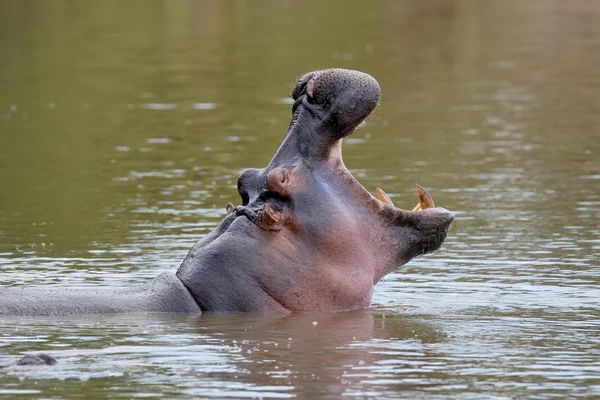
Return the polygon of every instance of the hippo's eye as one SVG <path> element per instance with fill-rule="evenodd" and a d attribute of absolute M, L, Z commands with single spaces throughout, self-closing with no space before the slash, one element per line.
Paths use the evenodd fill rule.
<path fill-rule="evenodd" d="M 242 200 L 242 205 L 246 206 L 249 202 L 249 195 L 247 191 L 246 191 L 242 188 L 238 188 L 238 191 Z"/>
<path fill-rule="evenodd" d="M 242 203 L 245 207 L 250 201 L 250 199 L 258 195 L 263 185 L 261 182 L 261 174 L 262 170 L 258 169 L 248 169 L 241 174 L 238 180 L 237 185 L 238 192 L 242 200 Z"/>

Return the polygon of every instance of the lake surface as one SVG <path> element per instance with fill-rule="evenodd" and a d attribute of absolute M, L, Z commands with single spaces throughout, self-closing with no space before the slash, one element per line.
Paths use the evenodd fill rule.
<path fill-rule="evenodd" d="M 164 271 L 175 271 L 191 246 L 220 222 L 227 202 L 240 203 L 235 181 L 244 168 L 265 166 L 284 137 L 291 116 L 290 93 L 296 78 L 309 70 L 334 67 L 357 69 L 373 74 L 383 88 L 381 104 L 363 126 L 344 142 L 345 165 L 369 191 L 381 186 L 402 209 L 416 205 L 415 182 L 427 187 L 437 203 L 458 215 L 445 245 L 439 252 L 409 262 L 377 285 L 370 309 L 343 313 L 278 316 L 234 315 L 138 315 L 37 318 L 0 317 L 0 364 L 16 360 L 24 352 L 46 352 L 60 360 L 54 368 L 14 367 L 0 371 L 0 398 L 339 398 L 469 398 L 478 399 L 600 397 L 600 67 L 600 3 L 580 1 L 446 1 L 218 2 L 26 2 L 1 0 L 0 11 L 0 284 L 38 286 L 128 286 L 146 282 Z"/>

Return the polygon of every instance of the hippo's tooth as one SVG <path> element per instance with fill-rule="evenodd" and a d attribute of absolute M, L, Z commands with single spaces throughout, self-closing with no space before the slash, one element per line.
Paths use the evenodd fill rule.
<path fill-rule="evenodd" d="M 413 210 L 413 211 L 417 211 L 422 210 L 429 208 L 435 208 L 435 205 L 431 196 L 423 187 L 417 184 L 416 183 L 416 188 L 419 199 L 419 203 Z"/>
<path fill-rule="evenodd" d="M 392 201 L 388 195 L 381 189 L 378 186 L 376 189 L 377 195 L 380 201 L 393 207 L 394 207 L 394 205 Z"/>
<path fill-rule="evenodd" d="M 228 215 L 232 213 L 235 207 L 234 206 L 231 202 L 228 202 L 225 207 L 226 211 Z"/>

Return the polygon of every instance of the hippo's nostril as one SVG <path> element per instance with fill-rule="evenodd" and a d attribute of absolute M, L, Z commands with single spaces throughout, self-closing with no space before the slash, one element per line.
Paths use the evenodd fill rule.
<path fill-rule="evenodd" d="M 319 71 L 314 71 L 308 73 L 304 75 L 298 79 L 292 93 L 293 100 L 297 100 L 301 95 L 307 92 L 307 87 L 310 81 L 314 79 L 317 75 Z M 310 93 L 308 97 L 312 96 Z M 312 88 L 311 91 L 312 94 Z"/>
<path fill-rule="evenodd" d="M 308 83 L 306 88 L 306 92 L 309 97 L 312 98 L 314 97 L 314 87 L 315 81 L 313 77 Z"/>

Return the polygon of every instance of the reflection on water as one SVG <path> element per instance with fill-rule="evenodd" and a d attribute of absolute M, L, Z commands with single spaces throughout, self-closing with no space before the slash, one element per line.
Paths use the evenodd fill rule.
<path fill-rule="evenodd" d="M 537 2 L 415 1 L 367 3 L 226 2 L 34 3 L 0 1 L 0 209 L 0 285 L 125 286 L 147 281 L 165 270 L 175 270 L 191 246 L 219 222 L 227 201 L 239 202 L 235 184 L 241 169 L 265 166 L 282 139 L 291 115 L 289 95 L 295 78 L 312 69 L 334 67 L 359 69 L 373 74 L 382 86 L 382 103 L 371 118 L 344 143 L 345 164 L 369 191 L 380 185 L 401 208 L 415 205 L 414 181 L 428 188 L 438 204 L 456 212 L 457 220 L 442 251 L 410 262 L 377 285 L 370 311 L 292 316 L 107 316 L 57 320 L 9 318 L 0 321 L 0 365 L 25 351 L 46 351 L 59 359 L 57 368 L 10 368 L 0 373 L 0 397 L 98 398 L 110 396 L 202 397 L 411 398 L 422 396 L 456 398 L 571 397 L 600 395 L 599 281 L 600 237 L 600 108 L 598 100 L 600 29 L 596 22 L 600 7 L 592 2 Z"/>
<path fill-rule="evenodd" d="M 428 379 L 435 379 L 435 368 L 429 368 L 426 361 L 440 356 L 434 347 L 447 339 L 440 329 L 417 320 L 394 315 L 378 315 L 362 310 L 348 313 L 280 316 L 207 315 L 199 317 L 179 316 L 120 316 L 51 320 L 38 319 L 25 321 L 38 327 L 25 332 L 15 327 L 11 340 L 23 347 L 48 344 L 62 357 L 58 368 L 10 368 L 6 374 L 32 379 L 59 378 L 76 387 L 82 381 L 90 381 L 90 395 L 103 392 L 106 379 L 114 379 L 122 395 L 127 396 L 138 391 L 138 387 L 128 388 L 123 378 L 132 377 L 134 383 L 159 387 L 166 384 L 186 395 L 219 396 L 226 387 L 230 397 L 291 397 L 299 384 L 305 395 L 312 398 L 349 393 L 383 393 L 380 386 L 385 380 L 413 391 L 430 385 Z M 415 380 L 412 384 L 403 383 L 398 374 L 402 370 Z M 74 339 L 80 343 L 73 347 Z"/>

